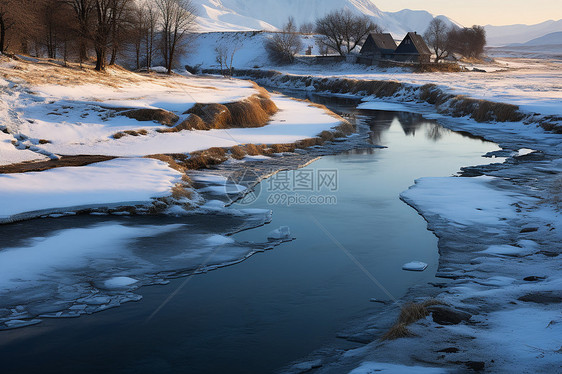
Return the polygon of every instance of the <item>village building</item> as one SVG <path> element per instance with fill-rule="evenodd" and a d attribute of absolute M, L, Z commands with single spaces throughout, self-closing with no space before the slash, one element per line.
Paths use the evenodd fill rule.
<path fill-rule="evenodd" d="M 408 32 L 407 34 L 395 51 L 393 57 L 394 61 L 405 62 L 426 63 L 430 63 L 431 52 L 423 39 L 421 35 L 420 35 L 415 32 Z"/>
<path fill-rule="evenodd" d="M 398 46 L 397 46 L 390 33 L 370 33 L 363 45 L 357 60 L 358 63 L 370 65 L 376 64 L 382 61 L 390 61 L 414 63 L 430 63 L 431 53 L 422 36 L 414 32 L 409 32 Z"/>
<path fill-rule="evenodd" d="M 390 33 L 370 33 L 367 38 L 361 50 L 357 62 L 369 65 L 381 60 L 387 60 L 392 59 L 392 56 L 397 46 Z"/>

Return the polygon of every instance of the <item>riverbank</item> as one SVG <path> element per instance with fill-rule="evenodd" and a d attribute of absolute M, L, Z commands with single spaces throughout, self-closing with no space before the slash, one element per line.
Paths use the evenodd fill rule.
<path fill-rule="evenodd" d="M 402 199 L 418 211 L 428 221 L 428 228 L 438 235 L 440 258 L 438 275 L 444 282 L 415 286 L 403 301 L 422 301 L 432 297 L 448 305 L 450 316 L 468 314 L 472 317 L 466 322 L 451 316 L 453 323 L 441 320 L 433 313 L 408 327 L 413 336 L 390 341 L 379 340 L 395 322 L 400 309 L 396 304 L 376 314 L 370 321 L 341 335 L 352 341 L 372 342 L 359 349 L 342 352 L 326 349 L 286 368 L 285 372 L 304 372 L 314 367 L 314 372 L 325 373 L 348 371 L 366 373 L 375 370 L 402 370 L 422 366 L 448 371 L 483 370 L 490 372 L 552 372 L 560 369 L 559 359 L 561 343 L 558 339 L 562 317 L 559 313 L 562 265 L 560 257 L 562 237 L 560 195 L 562 164 L 561 135 L 546 131 L 533 122 L 479 122 L 470 117 L 452 118 L 444 113 L 436 114 L 431 105 L 388 98 L 384 101 L 368 99 L 363 108 L 384 109 L 400 103 L 400 110 L 416 111 L 436 120 L 443 126 L 497 142 L 505 150 L 497 154 L 509 157 L 505 163 L 488 166 L 463 168 L 464 177 L 439 179 L 423 178 L 401 195 Z"/>

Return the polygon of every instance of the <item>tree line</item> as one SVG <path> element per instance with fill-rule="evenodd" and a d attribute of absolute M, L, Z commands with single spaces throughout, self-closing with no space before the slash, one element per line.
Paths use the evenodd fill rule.
<path fill-rule="evenodd" d="M 370 33 L 382 33 L 383 29 L 366 16 L 354 13 L 348 9 L 331 12 L 312 23 L 303 23 L 298 30 L 292 17 L 278 34 L 269 39 L 265 46 L 271 60 L 278 63 L 290 63 L 294 61 L 294 57 L 302 48 L 301 38 L 294 35 L 298 34 L 317 34 L 321 36 L 316 42 L 321 55 L 333 53 L 344 56 L 357 50 L 363 44 Z M 434 18 L 424 34 L 424 38 L 430 48 L 436 56 L 435 61 L 436 63 L 452 54 L 456 53 L 468 58 L 472 57 L 477 58 L 482 55 L 486 42 L 485 29 L 480 26 L 474 26 L 470 28 L 462 28 L 455 26 L 450 26 L 440 18 Z"/>
<path fill-rule="evenodd" d="M 95 70 L 104 71 L 107 65 L 114 65 L 122 52 L 134 52 L 137 70 L 144 66 L 149 70 L 155 58 L 160 58 L 170 74 L 174 61 L 181 51 L 189 34 L 194 30 L 196 17 L 195 9 L 190 0 L 0 0 L 0 53 L 17 52 L 56 59 L 61 57 L 65 62 L 72 58 L 82 63 L 95 56 Z"/>
<path fill-rule="evenodd" d="M 448 26 L 442 19 L 434 18 L 430 23 L 424 34 L 424 38 L 432 51 L 435 55 L 435 63 L 446 58 L 455 53 L 467 58 L 478 58 L 483 54 L 486 43 L 486 33 L 482 26 L 475 25 L 469 28 L 462 28 L 454 26 Z"/>

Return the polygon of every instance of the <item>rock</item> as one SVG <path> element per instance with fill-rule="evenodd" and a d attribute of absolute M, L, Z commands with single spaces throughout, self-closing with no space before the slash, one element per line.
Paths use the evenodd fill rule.
<path fill-rule="evenodd" d="M 458 353 L 459 351 L 459 349 L 455 347 L 449 347 L 436 351 L 439 353 Z"/>
<path fill-rule="evenodd" d="M 531 282 L 541 281 L 545 279 L 545 277 L 535 276 L 528 276 L 523 279 L 524 281 Z"/>
<path fill-rule="evenodd" d="M 538 231 L 538 227 L 529 227 L 521 229 L 520 233 L 527 233 L 534 232 Z"/>
<path fill-rule="evenodd" d="M 537 292 L 535 293 L 529 293 L 525 295 L 518 298 L 518 300 L 525 302 L 531 302 L 539 304 L 553 304 L 562 302 L 562 294 L 557 294 L 550 292 Z"/>
<path fill-rule="evenodd" d="M 485 366 L 485 362 L 477 361 L 468 361 L 463 364 L 468 368 L 474 371 L 480 371 L 484 370 Z"/>
<path fill-rule="evenodd" d="M 434 305 L 426 308 L 432 314 L 433 322 L 443 325 L 451 325 L 458 324 L 464 321 L 468 321 L 472 316 L 471 314 L 463 311 L 441 305 Z"/>
<path fill-rule="evenodd" d="M 428 264 L 425 263 L 420 261 L 414 261 L 407 263 L 402 266 L 402 269 L 408 271 L 423 271 L 427 268 Z"/>

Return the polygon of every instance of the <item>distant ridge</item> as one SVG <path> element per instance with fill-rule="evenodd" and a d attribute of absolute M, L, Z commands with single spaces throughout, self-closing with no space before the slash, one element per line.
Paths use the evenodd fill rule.
<path fill-rule="evenodd" d="M 562 31 L 562 19 L 557 21 L 551 20 L 533 25 L 525 25 L 521 24 L 504 26 L 497 26 L 487 25 L 485 28 L 487 35 L 488 44 L 491 46 L 503 46 L 515 44 L 523 44 L 551 33 Z M 554 44 L 561 44 L 561 42 Z"/>
<path fill-rule="evenodd" d="M 426 30 L 430 22 L 435 17 L 431 13 L 421 10 L 404 10 L 397 12 L 383 12 L 370 0 L 192 0 L 193 4 L 199 9 L 199 21 L 201 31 L 230 31 L 273 30 L 280 29 L 290 16 L 294 17 L 298 26 L 306 22 L 313 22 L 318 18 L 332 11 L 344 8 L 348 9 L 355 13 L 364 14 L 372 18 L 374 22 L 398 39 L 402 38 L 407 32 L 416 31 L 421 34 Z M 436 16 L 451 25 L 461 25 L 445 16 Z"/>

